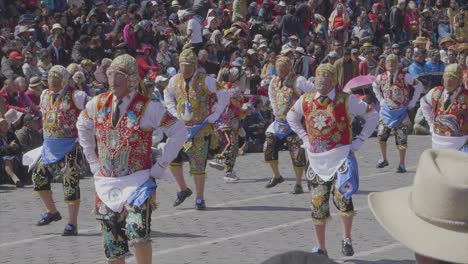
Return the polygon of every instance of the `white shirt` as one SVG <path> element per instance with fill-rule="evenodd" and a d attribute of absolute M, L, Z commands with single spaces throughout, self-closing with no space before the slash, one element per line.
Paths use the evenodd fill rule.
<path fill-rule="evenodd" d="M 167 110 L 158 102 L 150 101 L 146 110 L 140 120 L 140 128 L 148 130 L 162 129 L 163 131 L 169 138 L 163 150 L 163 154 L 158 161 L 159 165 L 155 164 L 153 167 L 158 166 L 167 167 L 177 155 L 187 138 L 188 132 L 180 121 L 176 122 L 169 127 L 161 127 L 161 122 Z M 93 118 L 95 111 L 97 97 L 94 97 L 91 101 L 87 103 L 86 108 L 90 119 L 85 119 L 82 112 L 78 120 L 77 125 L 80 145 L 83 147 L 83 151 L 90 165 L 95 165 L 98 163 L 98 159 L 95 149 L 96 145 L 95 138 L 95 126 Z M 125 114 L 130 104 L 137 92 L 133 91 L 123 99 L 120 107 L 120 117 Z M 117 105 L 118 99 L 114 96 L 114 105 Z"/>
<path fill-rule="evenodd" d="M 296 85 L 295 88 L 297 92 L 301 95 L 305 93 L 311 92 L 315 90 L 315 87 L 313 83 L 306 80 L 303 76 L 299 76 L 296 81 Z M 273 95 L 273 82 L 270 82 L 269 89 L 268 93 L 270 102 L 273 110 L 273 114 L 276 118 L 276 114 L 274 109 L 276 109 L 276 99 Z M 266 132 L 275 134 L 274 122 L 273 124 L 270 124 L 266 131 Z"/>
<path fill-rule="evenodd" d="M 220 116 L 224 110 L 229 102 L 229 92 L 225 89 L 217 90 L 217 80 L 210 76 L 206 76 L 205 81 L 205 85 L 208 91 L 212 93 L 216 93 L 217 97 L 217 103 L 215 113 L 219 113 Z M 164 101 L 168 111 L 175 117 L 179 117 L 179 114 L 177 110 L 176 92 L 175 81 L 178 76 L 177 74 L 170 79 L 167 87 L 164 91 Z M 193 75 L 190 81 L 189 80 L 189 85 L 192 85 L 193 79 Z M 196 73 L 195 72 L 194 77 Z"/>
<path fill-rule="evenodd" d="M 196 17 L 194 17 L 188 21 L 187 30 L 187 31 L 191 31 L 192 33 L 191 37 L 190 42 L 194 44 L 201 43 L 203 42 L 202 29 L 203 31 L 203 25 L 202 25 L 200 20 L 196 19 Z"/>
<path fill-rule="evenodd" d="M 75 104 L 78 109 L 83 110 L 85 107 L 85 103 L 89 97 L 88 96 L 84 91 L 76 90 L 73 93 L 73 100 Z M 45 92 L 42 92 L 40 97 L 40 101 L 42 102 Z M 61 94 L 65 92 L 65 89 L 63 89 L 58 92 L 57 93 Z M 40 109 L 44 117 L 45 116 L 45 112 L 44 109 Z"/>
<path fill-rule="evenodd" d="M 422 93 L 424 88 L 421 82 L 420 82 L 416 79 L 412 77 L 411 76 L 410 74 L 406 73 L 405 76 L 405 84 L 408 86 L 413 86 L 414 88 L 414 93 L 411 99 L 408 104 L 409 109 L 410 108 L 414 108 Z M 376 78 L 372 85 L 374 93 L 380 104 L 381 106 L 385 100 L 385 99 L 382 94 L 381 89 L 381 74 L 379 74 Z M 396 71 L 393 75 L 393 83 L 395 83 L 396 77 L 398 75 L 398 71 Z M 392 74 L 387 71 L 389 76 Z"/>

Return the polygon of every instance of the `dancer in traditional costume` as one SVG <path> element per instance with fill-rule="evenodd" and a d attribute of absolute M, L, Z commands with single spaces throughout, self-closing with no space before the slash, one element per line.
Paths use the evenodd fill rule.
<path fill-rule="evenodd" d="M 41 95 L 40 104 L 43 117 L 43 126 L 44 140 L 40 159 L 36 164 L 32 174 L 32 178 L 34 185 L 34 192 L 39 195 L 46 208 L 47 212 L 43 214 L 37 225 L 41 226 L 47 225 L 53 221 L 57 221 L 61 220 L 61 215 L 56 208 L 51 191 L 51 182 L 56 177 L 63 179 L 63 188 L 65 200 L 68 206 L 69 216 L 69 220 L 63 232 L 63 236 L 68 236 L 77 235 L 77 221 L 80 203 L 79 173 L 76 168 L 78 155 L 77 150 L 78 132 L 76 126 L 79 114 L 84 107 L 88 99 L 86 93 L 77 90 L 69 86 L 70 73 L 62 66 L 57 65 L 51 68 L 48 74 L 48 79 L 49 89 L 45 90 Z"/>
<path fill-rule="evenodd" d="M 304 93 L 310 92 L 314 90 L 314 86 L 303 77 L 295 74 L 292 70 L 292 62 L 288 57 L 282 56 L 276 60 L 276 68 L 277 74 L 272 78 L 269 88 L 269 97 L 275 120 L 268 128 L 266 132 L 266 139 L 264 149 L 265 162 L 269 163 L 273 172 L 273 176 L 270 181 L 265 187 L 271 188 L 283 182 L 284 180 L 279 171 L 278 156 L 279 149 L 286 141 L 290 153 L 296 178 L 296 183 L 293 190 L 293 194 L 298 194 L 303 193 L 302 183 L 302 177 L 305 166 L 305 159 L 304 150 L 301 146 L 301 140 L 291 129 L 286 119 L 286 115 L 299 97 Z"/>
<path fill-rule="evenodd" d="M 443 86 L 436 87 L 429 91 L 421 100 L 421 110 L 430 127 L 432 134 L 432 148 L 439 149 L 445 148 L 459 150 L 468 153 L 468 90 L 463 88 L 462 79 L 462 72 L 461 67 L 457 64 L 450 64 L 445 69 L 443 77 Z"/>
<path fill-rule="evenodd" d="M 230 73 L 229 68 L 223 68 L 220 72 L 218 78 L 218 83 L 227 89 L 230 95 L 230 100 L 226 109 L 215 124 L 216 132 L 222 144 L 220 144 L 220 153 L 215 156 L 215 159 L 209 161 L 208 164 L 216 169 L 225 170 L 224 180 L 227 182 L 233 182 L 239 180 L 234 169 L 234 167 L 238 153 L 239 148 L 238 144 L 239 132 L 242 115 L 241 108 L 243 104 L 243 99 L 242 94 L 236 84 L 231 81 L 235 81 L 236 77 Z"/>
<path fill-rule="evenodd" d="M 110 91 L 96 96 L 87 104 L 78 121 L 78 127 L 79 139 L 94 176 L 97 195 L 95 205 L 96 218 L 100 221 L 105 252 L 109 263 L 125 263 L 125 257 L 129 252 L 129 247 L 133 247 L 137 264 L 152 264 L 151 229 L 151 214 L 155 206 L 155 190 L 157 186 L 153 178 L 161 178 L 165 169 L 177 154 L 186 138 L 187 132 L 182 123 L 174 117 L 159 103 L 153 101 L 149 98 L 138 93 L 138 70 L 136 60 L 129 55 L 121 55 L 114 59 L 107 72 L 109 83 Z M 151 153 L 152 137 L 152 132 L 160 127 L 168 137 L 162 156 L 158 160 L 153 166 Z"/>
<path fill-rule="evenodd" d="M 210 141 L 210 137 L 212 133 L 212 126 L 219 118 L 224 111 L 229 101 L 229 93 L 224 87 L 218 86 L 216 79 L 207 75 L 197 70 L 197 58 L 190 47 L 181 52 L 179 60 L 180 64 L 180 73 L 171 78 L 167 87 L 164 92 L 164 100 L 169 112 L 183 121 L 189 132 L 188 140 L 183 149 L 171 165 L 171 170 L 180 188 L 173 206 L 180 204 L 193 193 L 187 186 L 184 179 L 182 165 L 183 155 L 187 155 L 190 165 L 190 174 L 193 175 L 196 189 L 195 209 L 204 210 L 206 206 L 204 198 L 204 191 L 206 172 L 205 172 Z M 216 101 L 217 105 L 212 113 L 212 107 Z"/>
<path fill-rule="evenodd" d="M 400 162 L 396 172 L 401 173 L 406 172 L 405 159 L 407 146 L 408 126 L 409 121 L 408 114 L 408 110 L 413 109 L 418 101 L 423 90 L 423 85 L 417 79 L 413 78 L 409 74 L 398 68 L 398 57 L 393 54 L 386 57 L 386 67 L 387 71 L 377 76 L 373 84 L 373 90 L 381 105 L 380 114 L 381 119 L 378 128 L 378 138 L 382 157 L 377 164 L 377 168 L 383 168 L 389 165 L 387 157 L 387 141 L 392 131 L 394 132 L 396 144 L 399 150 Z M 411 85 L 415 89 L 412 98 L 410 98 Z"/>
<path fill-rule="evenodd" d="M 329 199 L 333 194 L 333 202 L 339 211 L 343 224 L 343 230 L 342 253 L 346 256 L 352 256 L 354 252 L 351 240 L 351 232 L 354 210 L 352 199 L 352 194 L 358 190 L 358 168 L 354 152 L 360 149 L 363 143 L 372 133 L 378 122 L 378 114 L 371 106 L 351 95 L 342 92 L 337 85 L 337 73 L 335 67 L 329 64 L 322 64 L 317 68 L 315 82 L 317 91 L 305 94 L 300 97 L 288 113 L 287 118 L 292 130 L 301 138 L 309 160 L 309 167 L 306 174 L 311 197 L 312 217 L 318 246 L 313 248 L 313 252 L 318 254 L 327 255 L 325 240 L 326 221 L 330 218 Z M 359 115 L 365 119 L 365 124 L 360 134 L 352 141 L 352 120 Z"/>

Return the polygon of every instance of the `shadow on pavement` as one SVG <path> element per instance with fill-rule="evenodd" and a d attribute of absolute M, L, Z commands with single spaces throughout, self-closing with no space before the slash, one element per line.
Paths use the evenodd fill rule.
<path fill-rule="evenodd" d="M 412 260 L 376 260 L 372 261 L 362 260 L 348 260 L 350 261 L 345 261 L 342 263 L 347 263 L 352 264 L 350 263 L 359 264 L 413 264 L 416 262 Z"/>
<path fill-rule="evenodd" d="M 243 207 L 219 207 L 207 208 L 208 211 L 226 210 L 239 211 L 294 211 L 303 212 L 310 211 L 310 208 L 296 207 L 288 207 L 268 206 L 245 206 Z"/>
<path fill-rule="evenodd" d="M 206 237 L 204 236 L 196 235 L 185 233 L 171 233 L 155 231 L 152 231 L 151 234 L 154 237 L 159 238 L 163 237 L 164 238 L 195 238 Z"/>
<path fill-rule="evenodd" d="M 240 180 L 235 182 L 230 182 L 229 184 L 249 183 L 258 182 L 269 182 L 271 179 L 271 177 L 267 177 L 269 178 L 252 179 L 246 178 L 240 178 Z M 295 178 L 284 178 L 286 182 L 287 181 L 295 181 Z"/>

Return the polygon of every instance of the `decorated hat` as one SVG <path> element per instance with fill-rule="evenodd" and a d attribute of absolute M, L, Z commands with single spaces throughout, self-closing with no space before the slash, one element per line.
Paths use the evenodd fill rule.
<path fill-rule="evenodd" d="M 182 51 L 179 57 L 179 62 L 181 65 L 186 64 L 191 65 L 195 65 L 197 62 L 197 58 L 192 49 L 186 49 Z"/>
<path fill-rule="evenodd" d="M 336 67 L 332 65 L 329 63 L 325 63 L 319 65 L 316 70 L 316 79 L 318 76 L 322 76 L 327 75 L 331 77 L 332 81 L 332 86 L 336 86 L 337 82 L 337 74 Z"/>
<path fill-rule="evenodd" d="M 444 77 L 447 76 L 449 76 L 454 77 L 460 79 L 462 78 L 463 71 L 460 66 L 456 63 L 454 63 L 446 66 L 444 72 Z"/>

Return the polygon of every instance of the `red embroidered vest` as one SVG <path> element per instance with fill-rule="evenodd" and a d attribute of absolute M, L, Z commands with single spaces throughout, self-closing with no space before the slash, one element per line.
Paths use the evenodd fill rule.
<path fill-rule="evenodd" d="M 334 101 L 328 98 L 323 102 L 321 104 L 318 99 L 315 98 L 317 92 L 306 93 L 303 98 L 302 106 L 304 114 L 306 127 L 311 148 L 314 153 L 319 153 L 328 151 L 343 145 L 348 145 L 352 143 L 351 120 L 348 113 L 348 99 L 349 95 L 336 89 L 336 93 Z"/>
<path fill-rule="evenodd" d="M 55 102 L 53 102 L 53 91 L 49 89 L 45 90 L 40 105 L 44 116 L 43 123 L 44 138 L 77 138 L 78 134 L 76 124 L 79 115 L 81 111 L 76 105 L 73 96 L 75 89 L 68 86 L 67 90 L 56 98 Z"/>
<path fill-rule="evenodd" d="M 98 95 L 94 121 L 95 123 L 100 172 L 103 176 L 110 177 L 116 177 L 127 176 L 141 170 L 150 169 L 152 166 L 151 152 L 152 138 L 152 130 L 145 130 L 140 127 L 140 120 L 144 113 L 150 101 L 149 98 L 137 93 L 129 105 L 127 110 L 120 118 L 115 128 L 112 123 L 113 96 L 110 92 Z"/>
<path fill-rule="evenodd" d="M 271 81 L 271 87 L 272 95 L 275 101 L 275 105 L 272 105 L 275 115 L 275 119 L 281 121 L 286 120 L 286 116 L 288 112 L 294 104 L 298 99 L 300 95 L 296 88 L 296 84 L 297 76 L 294 74 L 290 74 L 284 82 L 281 88 L 281 81 L 278 76 L 274 76 Z"/>
<path fill-rule="evenodd" d="M 390 84 L 389 72 L 387 71 L 381 74 L 381 78 L 380 83 L 383 97 L 387 103 L 390 109 L 396 109 L 407 106 L 410 100 L 410 88 L 406 85 L 405 80 L 406 73 L 400 70 L 396 75 L 393 85 Z"/>
<path fill-rule="evenodd" d="M 448 109 L 444 109 L 444 99 L 443 95 L 444 87 L 440 86 L 433 89 L 431 100 L 434 114 L 434 126 L 433 130 L 435 134 L 443 136 L 447 136 L 456 137 L 461 136 L 468 135 L 468 90 L 463 89 L 451 103 Z"/>

